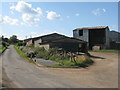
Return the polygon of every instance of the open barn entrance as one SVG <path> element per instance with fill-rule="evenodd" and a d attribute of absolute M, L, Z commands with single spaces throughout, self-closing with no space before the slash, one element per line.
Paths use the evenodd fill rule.
<path fill-rule="evenodd" d="M 89 49 L 92 49 L 92 47 L 98 45 L 102 47 L 102 45 L 104 45 L 106 40 L 105 37 L 106 37 L 106 33 L 104 29 L 93 29 L 89 30 Z"/>

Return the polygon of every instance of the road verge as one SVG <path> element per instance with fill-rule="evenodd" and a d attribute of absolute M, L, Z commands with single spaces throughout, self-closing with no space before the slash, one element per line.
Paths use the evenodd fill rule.
<path fill-rule="evenodd" d="M 35 63 L 32 59 L 27 57 L 25 53 L 20 50 L 17 46 L 14 46 L 15 49 L 20 56 L 24 58 L 31 63 L 34 63 L 35 65 Z"/>

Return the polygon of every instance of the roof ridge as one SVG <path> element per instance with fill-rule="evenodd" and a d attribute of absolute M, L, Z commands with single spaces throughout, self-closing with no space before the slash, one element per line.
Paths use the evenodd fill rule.
<path fill-rule="evenodd" d="M 109 26 L 97 26 L 93 27 L 87 27 L 77 28 L 73 30 L 77 30 L 88 29 L 96 29 L 107 28 Z"/>

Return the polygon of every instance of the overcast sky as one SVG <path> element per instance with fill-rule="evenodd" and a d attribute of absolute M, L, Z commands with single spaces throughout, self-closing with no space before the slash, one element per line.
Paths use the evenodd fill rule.
<path fill-rule="evenodd" d="M 31 2 L 20 1 L 16 2 L 3 2 L 2 5 L 2 11 L 0 14 L 0 24 L 2 28 L 0 30 L 0 34 L 5 35 L 3 36 L 8 37 L 12 35 L 17 35 L 18 37 L 18 39 L 23 39 L 31 37 L 34 37 L 42 35 L 49 34 L 54 32 L 62 34 L 69 36 L 71 36 L 73 35 L 72 31 L 76 28 L 88 27 L 99 26 L 109 26 L 110 30 L 118 30 L 118 3 L 116 2 Z"/>

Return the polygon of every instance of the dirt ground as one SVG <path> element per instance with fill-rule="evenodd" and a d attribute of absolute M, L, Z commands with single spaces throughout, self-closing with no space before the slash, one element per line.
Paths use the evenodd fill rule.
<path fill-rule="evenodd" d="M 93 59 L 95 63 L 92 65 L 86 68 L 78 68 L 80 69 L 76 68 L 47 68 L 42 66 L 40 67 L 36 67 L 44 70 L 45 70 L 45 71 L 53 73 L 55 75 L 66 78 L 66 79 L 70 79 L 70 81 L 76 82 L 81 85 L 85 86 L 89 88 L 117 88 L 118 86 L 118 54 L 116 53 L 97 52 L 91 52 L 89 53 L 93 56 L 91 58 Z M 10 87 L 14 85 L 7 77 L 5 73 L 3 71 L 3 76 L 4 76 L 3 81 L 4 83 L 3 82 L 3 87 Z"/>
<path fill-rule="evenodd" d="M 43 68 L 46 70 L 52 72 L 57 75 L 61 76 L 81 84 L 91 88 L 118 88 L 118 54 L 116 53 L 100 52 L 91 52 L 89 53 L 93 56 L 91 58 L 93 59 L 95 63 L 89 67 L 85 68 L 74 69 L 68 68 Z"/>
<path fill-rule="evenodd" d="M 12 87 L 17 88 L 19 88 L 10 80 L 5 72 L 4 67 L 2 70 L 2 77 L 3 75 L 2 80 L 2 87 L 0 88 L 4 89 L 9 88 L 14 88 Z"/>

